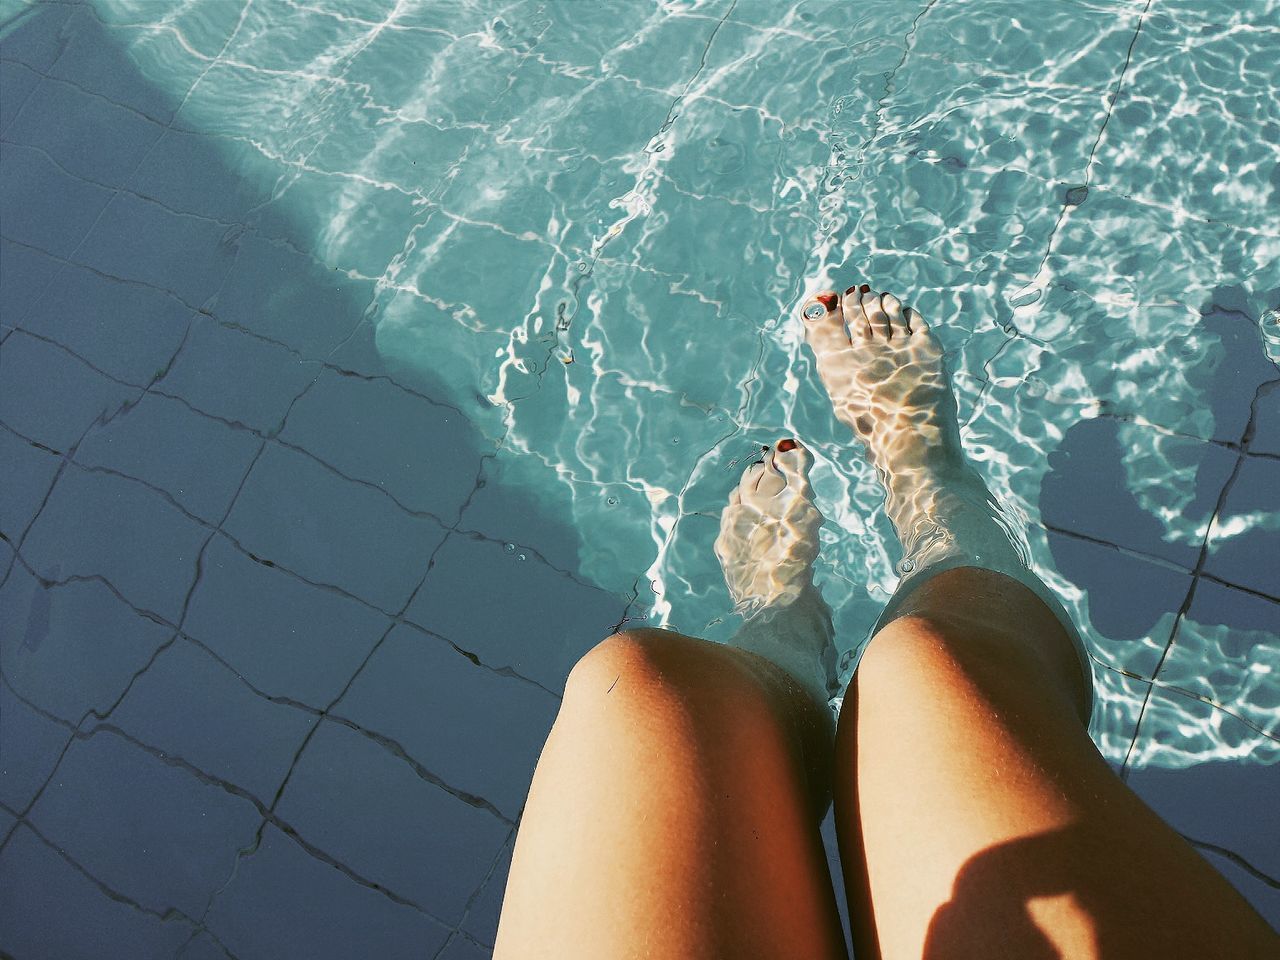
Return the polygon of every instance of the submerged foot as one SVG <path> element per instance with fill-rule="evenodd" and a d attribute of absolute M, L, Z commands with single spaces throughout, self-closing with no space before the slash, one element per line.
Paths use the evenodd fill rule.
<path fill-rule="evenodd" d="M 1025 564 L 981 477 L 968 465 L 961 443 L 954 396 L 943 364 L 942 349 L 922 317 L 889 293 L 876 293 L 864 285 L 850 288 L 843 296 L 826 292 L 809 301 L 802 310 L 808 342 L 815 355 L 819 375 L 830 396 L 837 418 L 851 427 L 862 440 L 887 492 L 886 509 L 903 545 L 902 573 L 911 573 L 943 561 L 966 562 L 1008 573 L 1025 572 Z"/>
<path fill-rule="evenodd" d="M 819 703 L 825 704 L 832 692 L 834 655 L 830 612 L 813 582 L 813 565 L 818 553 L 818 533 L 823 518 L 814 503 L 807 475 L 813 458 L 798 442 L 788 437 L 764 452 L 762 460 L 748 467 L 724 510 L 714 549 L 736 608 L 745 622 L 731 643 L 772 660 L 803 685 Z"/>

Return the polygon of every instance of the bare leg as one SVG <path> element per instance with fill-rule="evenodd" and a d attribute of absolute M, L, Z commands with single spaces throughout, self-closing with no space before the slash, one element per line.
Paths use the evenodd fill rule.
<path fill-rule="evenodd" d="M 829 773 L 833 729 L 825 703 L 825 678 L 817 667 L 829 636 L 829 617 L 813 589 L 809 567 L 816 549 L 816 518 L 804 484 L 805 453 L 795 445 L 781 445 L 779 454 L 749 469 L 726 511 L 717 547 L 734 597 L 749 615 L 737 647 L 714 644 L 659 630 L 633 630 L 608 639 L 583 658 L 570 675 L 563 704 L 536 769 L 518 836 L 494 957 L 611 960 L 615 958 L 844 958 L 844 942 L 817 824 L 829 805 Z M 808 653 L 794 657 L 778 638 L 789 638 Z"/>
<path fill-rule="evenodd" d="M 1089 695 L 1073 639 L 1005 538 L 980 480 L 964 460 L 939 350 L 922 322 L 893 298 L 851 288 L 841 302 L 832 294 L 820 298 L 827 310 L 806 309 L 807 333 L 838 414 L 859 432 L 887 487 L 889 513 L 903 540 L 910 575 L 891 605 L 891 615 L 867 648 L 845 702 L 837 737 L 835 779 L 837 821 L 858 958 L 1047 957 L 1259 957 L 1280 955 L 1280 942 L 1240 896 L 1113 775 L 1090 741 L 1083 723 Z"/>

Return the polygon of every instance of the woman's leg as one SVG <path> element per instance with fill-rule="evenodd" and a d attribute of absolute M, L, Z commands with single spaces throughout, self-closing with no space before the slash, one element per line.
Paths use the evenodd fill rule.
<path fill-rule="evenodd" d="M 570 675 L 563 704 L 540 759 L 523 814 L 494 953 L 496 959 L 613 960 L 617 958 L 844 958 L 843 939 L 814 809 L 826 805 L 826 788 L 811 769 L 828 764 L 830 745 L 826 718 L 777 667 L 751 653 L 658 630 L 634 630 L 609 638 L 587 655 Z"/>
<path fill-rule="evenodd" d="M 564 700 L 537 767 L 518 835 L 495 950 L 496 959 L 530 958 L 609 960 L 616 958 L 843 958 L 846 952 L 818 825 L 828 806 L 832 729 L 820 656 L 830 640 L 830 622 L 809 578 L 817 527 L 804 476 L 808 460 L 799 446 L 791 442 L 749 469 L 725 512 L 717 547 L 734 599 L 751 614 L 731 647 L 659 630 L 630 630 L 602 642 L 573 669 Z"/>
<path fill-rule="evenodd" d="M 965 567 L 939 574 L 908 597 L 900 615 L 870 642 L 845 703 L 836 748 L 836 809 L 851 910 L 865 921 L 855 939 L 859 958 L 952 957 L 1259 958 L 1280 956 L 1280 942 L 1235 890 L 1115 776 L 1094 747 L 1079 716 L 1083 697 L 1072 642 L 1041 600 L 1020 584 L 988 571 Z"/>
<path fill-rule="evenodd" d="M 1036 593 L 1045 590 L 1021 564 L 994 513 L 982 482 L 965 461 L 940 350 L 922 321 L 894 298 L 861 288 L 820 297 L 805 310 L 808 338 L 838 415 L 859 433 L 887 489 L 886 509 L 904 543 L 904 570 L 910 574 L 862 659 L 845 700 L 837 737 L 835 772 L 836 816 L 858 960 L 871 958 L 1232 957 L 1280 956 L 1280 943 L 1242 898 L 1109 770 L 1086 733 L 1089 690 L 1071 635 Z"/>

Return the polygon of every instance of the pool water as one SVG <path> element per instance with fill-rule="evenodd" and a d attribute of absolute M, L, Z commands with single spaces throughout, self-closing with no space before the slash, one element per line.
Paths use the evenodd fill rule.
<path fill-rule="evenodd" d="M 486 955 L 524 788 L 572 659 L 618 623 L 650 623 L 723 640 L 736 626 L 711 546 L 727 494 L 762 445 L 793 435 L 815 452 L 813 483 L 825 517 L 817 580 L 834 609 L 844 676 L 896 582 L 897 551 L 877 479 L 824 397 L 796 313 L 812 292 L 864 282 L 897 292 L 930 320 L 948 353 L 968 451 L 1009 514 L 1025 525 L 1034 569 L 1063 596 L 1093 656 L 1099 700 L 1091 731 L 1107 759 L 1277 922 L 1280 824 L 1264 800 L 1280 766 L 1280 122 L 1280 2 L 909 0 L 485 3 L 374 0 L 0 3 L 0 143 L 3 147 L 0 421 L 10 486 L 0 530 L 4 689 L 0 872 L 42 904 L 94 903 L 54 950 L 1 905 L 0 947 L 18 957 L 71 956 L 113 940 L 147 956 L 399 955 L 409 940 L 446 959 Z M 445 805 L 431 826 L 416 823 L 428 789 Z M 168 823 L 157 836 L 130 811 L 142 804 Z"/>

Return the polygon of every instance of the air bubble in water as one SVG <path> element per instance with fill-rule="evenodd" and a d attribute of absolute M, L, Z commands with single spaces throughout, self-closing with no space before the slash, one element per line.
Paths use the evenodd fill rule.
<path fill-rule="evenodd" d="M 608 497 L 606 501 L 608 505 L 613 506 L 618 504 L 619 500 L 615 497 Z"/>
<path fill-rule="evenodd" d="M 527 554 L 521 553 L 516 556 L 519 561 L 523 561 L 527 560 Z"/>
<path fill-rule="evenodd" d="M 899 565 L 900 572 L 905 574 L 913 571 L 915 567 L 914 561 L 909 560 L 903 560 Z"/>
<path fill-rule="evenodd" d="M 506 543 L 504 546 L 504 551 L 510 554 L 515 552 L 516 548 L 515 543 Z"/>
<path fill-rule="evenodd" d="M 808 319 L 817 319 L 825 315 L 827 311 L 821 304 L 815 302 L 806 308 L 803 315 Z"/>

